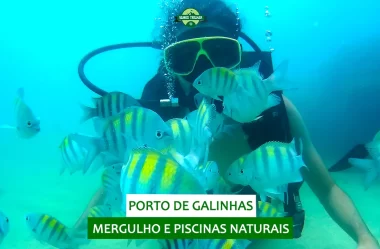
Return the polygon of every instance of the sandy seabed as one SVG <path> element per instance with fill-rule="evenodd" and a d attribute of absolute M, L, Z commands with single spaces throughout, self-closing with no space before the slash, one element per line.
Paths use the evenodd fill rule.
<path fill-rule="evenodd" d="M 10 220 L 10 232 L 1 245 L 0 248 L 19 249 L 44 249 L 53 248 L 34 239 L 27 230 L 24 217 L 29 212 L 42 212 L 51 214 L 69 226 L 73 225 L 84 209 L 90 199 L 93 192 L 100 186 L 100 172 L 89 176 L 78 174 L 71 176 L 66 175 L 59 177 L 55 168 L 37 173 L 31 168 L 22 170 L 8 168 L 6 182 L 1 176 L 0 201 L 0 209 L 7 214 Z M 252 244 L 249 248 L 320 249 L 353 249 L 357 247 L 352 239 L 347 235 L 336 225 L 323 208 L 306 183 L 301 190 L 301 196 L 306 214 L 306 222 L 302 237 L 295 240 L 284 240 L 266 241 L 259 245 Z M 368 191 L 364 191 L 362 184 L 362 173 L 354 170 L 332 174 L 338 185 L 353 199 L 363 218 L 376 238 L 380 240 L 380 181 L 376 182 Z M 80 248 L 86 249 L 91 248 L 111 249 L 126 248 L 126 241 L 120 240 L 98 240 Z M 152 241 L 138 248 L 158 248 L 156 243 Z M 134 242 L 129 248 L 135 248 Z M 21 173 L 24 177 L 20 178 Z"/>

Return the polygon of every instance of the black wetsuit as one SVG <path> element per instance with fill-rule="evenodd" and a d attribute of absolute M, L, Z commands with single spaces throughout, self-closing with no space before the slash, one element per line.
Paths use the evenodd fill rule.
<path fill-rule="evenodd" d="M 289 123 L 284 103 L 282 100 L 281 104 L 270 109 L 261 114 L 263 116 L 259 122 L 255 122 L 243 124 L 243 130 L 248 137 L 250 149 L 254 150 L 266 142 L 273 141 L 277 141 L 289 143 L 293 138 L 290 132 Z M 288 185 L 288 194 L 284 198 L 288 201 L 288 205 L 284 204 L 284 211 L 294 218 L 294 223 L 297 227 L 294 231 L 294 238 L 300 237 L 303 228 L 304 216 L 304 212 L 301 207 L 296 205 L 301 203 L 294 201 L 295 197 L 299 199 L 299 189 L 303 182 L 298 183 L 292 183 Z M 183 118 L 183 116 L 179 116 L 183 107 L 187 108 L 191 111 L 195 110 L 194 96 L 196 92 L 195 88 L 192 93 L 186 96 L 181 86 L 175 84 L 175 95 L 179 100 L 179 108 L 162 108 L 158 107 L 154 109 L 165 121 L 174 118 Z M 165 79 L 162 73 L 158 73 L 145 86 L 141 99 L 146 101 L 160 99 L 168 99 L 167 89 L 165 85 Z M 262 55 L 260 55 L 261 60 L 260 71 L 266 79 L 273 71 L 271 60 L 263 60 Z M 241 65 L 242 69 L 251 66 L 259 59 L 251 54 L 248 59 L 244 60 L 244 55 Z M 239 194 L 257 194 L 251 187 L 247 186 Z M 215 101 L 218 112 L 222 112 L 222 106 L 220 101 Z M 276 93 L 282 98 L 281 91 Z M 162 63 L 159 72 L 163 70 Z"/>

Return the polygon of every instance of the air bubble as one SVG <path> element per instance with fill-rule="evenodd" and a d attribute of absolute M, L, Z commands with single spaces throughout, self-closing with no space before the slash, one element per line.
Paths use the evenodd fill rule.
<path fill-rule="evenodd" d="M 271 37 L 272 36 L 272 32 L 270 30 L 266 30 L 265 36 L 266 34 L 267 37 Z"/>
<path fill-rule="evenodd" d="M 271 53 L 275 51 L 275 49 L 274 48 L 270 48 L 270 51 Z"/>
<path fill-rule="evenodd" d="M 271 17 L 271 13 L 267 10 L 265 12 L 265 16 L 267 17 Z"/>
<path fill-rule="evenodd" d="M 267 37 L 266 40 L 267 42 L 271 42 L 272 41 L 271 37 Z"/>
<path fill-rule="evenodd" d="M 268 10 L 269 8 L 269 6 L 265 6 L 265 9 Z"/>

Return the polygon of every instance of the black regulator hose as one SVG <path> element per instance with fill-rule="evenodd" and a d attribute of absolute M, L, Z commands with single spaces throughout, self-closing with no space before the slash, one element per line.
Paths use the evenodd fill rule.
<path fill-rule="evenodd" d="M 127 48 L 146 47 L 154 48 L 155 49 L 162 50 L 161 43 L 145 42 L 134 42 L 132 43 L 124 43 L 106 46 L 97 49 L 92 51 L 83 57 L 78 66 L 78 73 L 81 80 L 88 89 L 101 96 L 105 96 L 108 92 L 98 87 L 91 82 L 86 76 L 84 72 L 84 68 L 87 62 L 95 56 L 108 51 Z M 178 98 L 171 98 L 173 99 L 151 100 L 138 100 L 143 106 L 147 108 L 154 109 L 160 106 L 163 107 L 179 107 Z M 239 36 L 245 40 L 257 53 L 261 53 L 262 51 L 252 39 L 250 39 L 245 33 L 241 32 Z"/>
<path fill-rule="evenodd" d="M 138 47 L 149 47 L 160 50 L 162 49 L 160 43 L 146 42 L 135 42 L 133 43 L 124 43 L 106 46 L 97 49 L 92 51 L 83 57 L 78 66 L 78 73 L 81 80 L 90 90 L 99 95 L 102 96 L 106 95 L 108 92 L 96 86 L 92 83 L 89 80 L 86 76 L 84 72 L 84 68 L 86 63 L 92 58 L 97 55 L 109 51 L 119 49 Z M 239 36 L 245 40 L 256 52 L 261 53 L 261 50 L 255 42 L 244 33 L 241 31 Z"/>
<path fill-rule="evenodd" d="M 108 51 L 119 49 L 138 47 L 150 47 L 156 49 L 161 49 L 160 45 L 159 44 L 155 44 L 151 42 L 136 42 L 132 43 L 126 43 L 111 45 L 103 47 L 97 49 L 92 51 L 83 57 L 79 64 L 78 69 L 78 73 L 81 80 L 84 84 L 87 87 L 92 91 L 97 94 L 101 96 L 105 96 L 108 92 L 94 85 L 86 76 L 84 72 L 84 68 L 86 64 L 89 60 L 95 56 Z"/>

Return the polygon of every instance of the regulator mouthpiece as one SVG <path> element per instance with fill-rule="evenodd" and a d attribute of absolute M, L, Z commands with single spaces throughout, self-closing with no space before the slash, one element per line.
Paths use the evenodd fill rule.
<path fill-rule="evenodd" d="M 163 107 L 178 107 L 179 105 L 179 103 L 178 98 L 172 98 L 170 99 L 161 99 L 160 102 L 160 106 Z"/>

